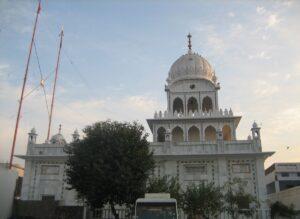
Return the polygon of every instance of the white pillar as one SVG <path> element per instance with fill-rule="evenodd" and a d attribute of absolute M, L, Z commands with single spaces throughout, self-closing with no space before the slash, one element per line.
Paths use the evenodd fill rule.
<path fill-rule="evenodd" d="M 266 200 L 266 189 L 264 169 L 264 158 L 257 158 L 256 162 L 257 178 L 257 186 L 256 184 L 258 198 L 260 203 L 260 207 L 259 218 L 265 219 L 267 217 L 266 213 L 269 208 L 267 203 Z"/>

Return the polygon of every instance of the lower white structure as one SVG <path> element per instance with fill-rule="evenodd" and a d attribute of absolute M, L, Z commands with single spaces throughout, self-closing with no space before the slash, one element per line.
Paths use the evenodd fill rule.
<path fill-rule="evenodd" d="M 77 205 L 79 204 L 76 199 L 76 192 L 72 190 L 68 190 L 65 181 L 66 176 L 65 173 L 65 164 L 67 157 L 64 151 L 64 146 L 67 144 L 64 138 L 60 132 L 51 138 L 50 142 L 39 144 L 36 143 L 37 135 L 35 129 L 32 129 L 29 136 L 26 155 L 18 155 L 17 157 L 25 159 L 25 169 L 22 187 L 21 200 L 43 200 L 48 199 L 59 200 L 61 205 Z M 78 138 L 79 136 L 77 131 L 75 131 L 72 138 Z"/>
<path fill-rule="evenodd" d="M 264 179 L 264 162 L 267 157 L 271 156 L 274 152 L 262 152 L 260 129 L 255 122 L 251 129 L 252 135 L 245 140 L 236 140 L 236 129 L 242 116 L 235 116 L 231 109 L 220 109 L 218 102 L 218 91 L 220 87 L 213 69 L 205 59 L 191 50 L 190 44 L 188 53 L 180 57 L 171 67 L 165 89 L 167 96 L 167 109 L 164 113 L 160 111 L 155 113 L 154 118 L 147 120 L 153 135 L 153 143 L 149 146 L 154 152 L 156 163 L 155 174 L 159 176 L 168 175 L 177 177 L 183 187 L 191 183 L 212 182 L 221 186 L 228 181 L 236 177 L 240 178 L 247 183 L 246 190 L 257 197 L 260 202 L 261 210 L 258 218 L 266 218 L 265 212 L 268 208 L 266 202 L 266 189 Z M 65 167 L 66 155 L 63 150 L 66 142 L 60 133 L 52 137 L 50 143 L 36 144 L 36 130 L 32 130 L 29 134 L 27 154 L 23 156 L 17 156 L 25 159 L 25 174 L 23 182 L 22 195 L 22 200 L 40 200 L 48 198 L 59 200 L 66 205 L 76 204 L 74 192 L 66 190 L 65 179 Z M 73 137 L 78 139 L 78 133 L 74 133 Z"/>

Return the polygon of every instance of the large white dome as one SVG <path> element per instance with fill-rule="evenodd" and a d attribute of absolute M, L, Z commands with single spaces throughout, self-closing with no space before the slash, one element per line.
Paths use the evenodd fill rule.
<path fill-rule="evenodd" d="M 170 84 L 176 81 L 182 80 L 185 79 L 204 79 L 214 82 L 212 83 L 216 83 L 217 77 L 216 79 L 215 73 L 212 67 L 205 58 L 204 58 L 196 53 L 193 53 L 190 49 L 187 54 L 183 55 L 174 62 L 171 67 L 169 73 L 167 81 Z"/>

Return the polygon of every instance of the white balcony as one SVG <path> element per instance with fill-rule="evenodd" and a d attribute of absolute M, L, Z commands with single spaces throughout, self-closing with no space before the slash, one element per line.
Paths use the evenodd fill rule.
<path fill-rule="evenodd" d="M 197 142 L 156 142 L 150 144 L 150 149 L 153 150 L 155 155 L 194 155 L 223 154 L 227 154 L 256 153 L 262 150 L 256 146 L 254 140 L 237 140 L 235 141 L 229 141 L 211 142 L 207 141 Z"/>

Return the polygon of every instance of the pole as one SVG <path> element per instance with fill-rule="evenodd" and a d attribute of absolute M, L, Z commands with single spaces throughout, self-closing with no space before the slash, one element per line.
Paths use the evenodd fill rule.
<path fill-rule="evenodd" d="M 49 141 L 51 127 L 53 111 L 55 95 L 56 85 L 58 74 L 59 64 L 61 51 L 63 38 L 63 30 L 62 28 L 60 35 L 60 42 L 59 47 L 57 60 L 56 65 L 55 74 L 55 78 L 53 88 L 52 98 L 51 105 L 50 113 L 49 118 L 48 128 L 47 137 L 46 141 Z"/>
<path fill-rule="evenodd" d="M 32 37 L 30 45 L 28 57 L 26 66 L 24 78 L 23 83 L 20 100 L 19 99 L 19 104 L 16 122 L 13 140 L 11 152 L 10 156 L 9 169 L 13 168 L 12 167 L 14 153 L 17 136 L 20 118 L 21 110 L 22 110 L 22 106 L 24 95 L 25 88 L 28 74 L 29 67 L 31 56 L 32 48 L 34 41 L 36 30 L 36 28 L 38 20 L 38 16 L 40 12 L 41 8 L 41 1 L 39 1 L 37 10 L 36 15 Z"/>

